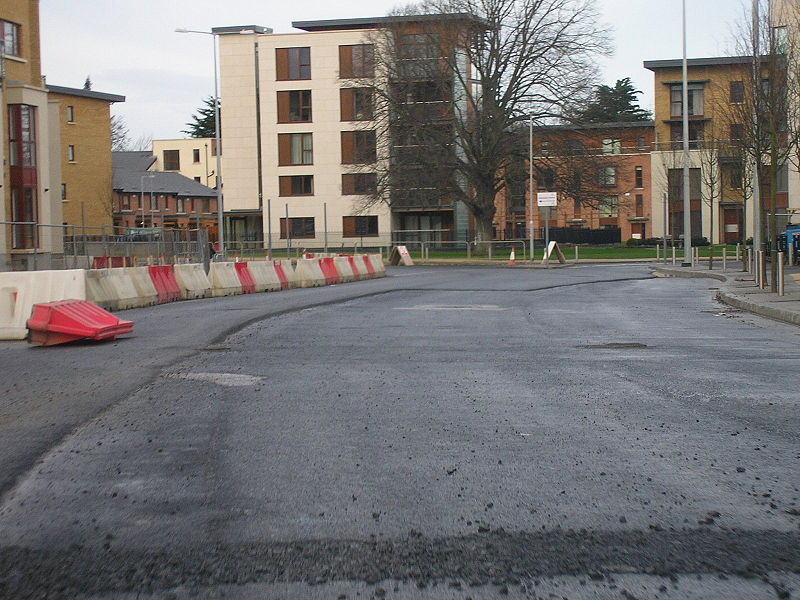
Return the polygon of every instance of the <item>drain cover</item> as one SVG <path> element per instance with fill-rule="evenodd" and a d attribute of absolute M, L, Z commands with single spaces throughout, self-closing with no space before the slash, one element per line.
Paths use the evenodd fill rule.
<path fill-rule="evenodd" d="M 641 349 L 649 347 L 646 344 L 629 342 L 609 342 L 611 343 L 583 345 L 577 347 L 579 348 L 592 349 Z"/>

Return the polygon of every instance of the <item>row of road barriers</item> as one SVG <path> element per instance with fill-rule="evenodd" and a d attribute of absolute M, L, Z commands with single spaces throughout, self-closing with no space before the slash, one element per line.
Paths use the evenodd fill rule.
<path fill-rule="evenodd" d="M 187 264 L 46 271 L 0 272 L 0 340 L 22 340 L 28 335 L 26 322 L 36 304 L 72 299 L 90 301 L 108 310 L 121 310 L 183 300 L 321 286 L 381 277 L 386 275 L 381 254 L 365 254 L 278 260 L 261 260 L 242 262 L 212 262 L 207 274 L 202 264 Z"/>

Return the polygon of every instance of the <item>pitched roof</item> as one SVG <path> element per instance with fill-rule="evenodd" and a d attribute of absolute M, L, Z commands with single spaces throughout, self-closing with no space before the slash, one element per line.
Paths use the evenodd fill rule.
<path fill-rule="evenodd" d="M 118 95 L 90 90 L 58 86 L 47 84 L 46 87 L 49 92 L 67 95 L 83 97 L 104 100 L 111 103 L 118 102 L 125 102 L 125 96 Z"/>
<path fill-rule="evenodd" d="M 113 189 L 125 193 L 155 193 L 183 197 L 216 197 L 217 191 L 187 177 L 175 172 L 149 171 L 150 167 L 154 164 L 156 159 L 150 152 L 135 151 L 133 152 L 112 152 L 113 162 Z"/>

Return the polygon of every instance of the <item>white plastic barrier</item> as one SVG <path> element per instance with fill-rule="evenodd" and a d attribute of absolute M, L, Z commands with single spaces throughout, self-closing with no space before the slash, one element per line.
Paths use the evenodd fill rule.
<path fill-rule="evenodd" d="M 144 306 L 144 300 L 140 296 L 134 284 L 129 268 L 120 268 L 112 268 L 107 270 L 109 283 L 112 287 L 117 306 L 119 310 Z"/>
<path fill-rule="evenodd" d="M 182 299 L 192 299 L 205 298 L 211 295 L 212 284 L 204 270 L 203 265 L 199 264 L 175 264 L 173 268 L 176 280 L 181 289 L 181 293 Z"/>
<path fill-rule="evenodd" d="M 241 282 L 236 272 L 235 263 L 231 262 L 211 262 L 208 277 L 212 286 L 212 293 L 214 297 L 218 297 L 238 294 L 242 294 L 242 287 Z"/>
<path fill-rule="evenodd" d="M 358 271 L 361 280 L 368 279 L 372 277 L 369 272 L 363 259 L 363 255 L 354 255 L 353 257 L 354 263 Z"/>
<path fill-rule="evenodd" d="M 85 271 L 86 285 L 86 300 L 90 301 L 107 310 L 114 310 L 119 308 L 118 304 L 117 293 L 114 287 L 109 271 L 106 269 L 92 269 Z"/>
<path fill-rule="evenodd" d="M 375 277 L 378 278 L 386 276 L 385 266 L 383 260 L 382 254 L 369 254 L 370 260 L 373 267 L 375 271 Z"/>
<path fill-rule="evenodd" d="M 302 288 L 318 286 L 324 286 L 326 283 L 326 278 L 320 266 L 318 259 L 298 259 L 295 272 L 297 279 L 297 285 Z"/>
<path fill-rule="evenodd" d="M 149 272 L 148 266 L 134 267 L 127 268 L 128 273 L 136 290 L 139 301 L 139 306 L 150 306 L 158 303 L 158 294 Z"/>
<path fill-rule="evenodd" d="M 48 302 L 71 299 L 86 300 L 86 284 L 85 271 L 81 269 L 74 270 L 17 272 L 0 272 L 0 339 L 12 340 L 23 339 L 27 336 L 26 320 L 31 316 L 33 305 Z"/>
<path fill-rule="evenodd" d="M 356 275 L 353 271 L 347 256 L 336 256 L 334 259 L 334 263 L 341 278 L 342 282 L 351 282 L 356 280 Z"/>
<path fill-rule="evenodd" d="M 291 259 L 281 259 L 276 261 L 281 265 L 285 274 L 290 288 L 294 288 L 299 287 L 295 268 Z"/>
<path fill-rule="evenodd" d="M 281 291 L 281 282 L 274 265 L 273 261 L 248 261 L 248 268 L 255 282 L 257 292 L 274 291 Z"/>

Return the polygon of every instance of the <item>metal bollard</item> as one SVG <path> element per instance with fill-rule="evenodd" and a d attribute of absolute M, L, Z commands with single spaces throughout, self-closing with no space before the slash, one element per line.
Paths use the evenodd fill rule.
<path fill-rule="evenodd" d="M 722 252 L 722 272 L 725 273 L 727 272 L 727 247 L 723 247 Z"/>
<path fill-rule="evenodd" d="M 659 261 L 660 259 L 660 246 L 656 245 L 656 261 Z"/>
<path fill-rule="evenodd" d="M 672 265 L 675 266 L 676 264 L 676 247 L 674 246 L 672 246 Z"/>
<path fill-rule="evenodd" d="M 736 246 L 736 261 L 740 261 L 741 260 L 740 251 L 740 243 L 737 243 Z"/>
<path fill-rule="evenodd" d="M 777 288 L 779 296 L 784 296 L 784 262 L 784 252 L 777 252 Z"/>
<path fill-rule="evenodd" d="M 577 245 L 576 244 L 574 248 L 575 252 L 575 262 L 577 263 L 579 259 L 579 249 Z"/>

